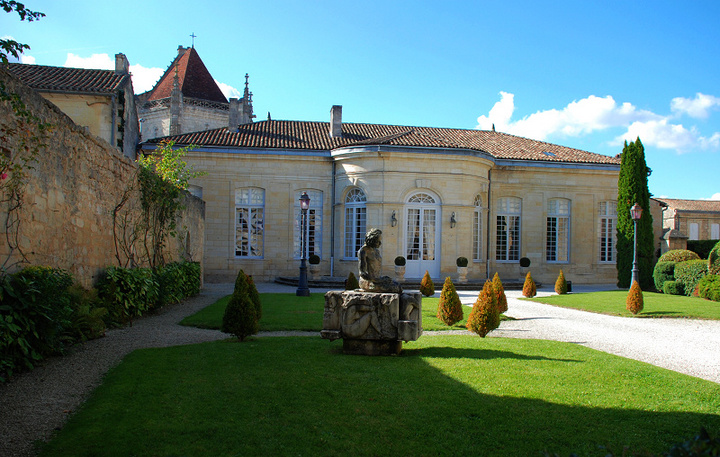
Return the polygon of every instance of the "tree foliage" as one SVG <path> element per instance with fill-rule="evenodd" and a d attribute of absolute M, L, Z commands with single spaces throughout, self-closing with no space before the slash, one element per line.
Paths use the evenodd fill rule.
<path fill-rule="evenodd" d="M 437 318 L 447 325 L 451 326 L 462 320 L 464 316 L 463 311 L 463 306 L 450 277 L 447 277 L 444 284 L 440 297 L 437 314 Z"/>
<path fill-rule="evenodd" d="M 498 273 L 496 272 L 493 278 L 493 285 L 497 295 L 497 304 L 499 313 L 505 313 L 508 309 L 508 304 L 506 295 L 500 278 Z"/>
<path fill-rule="evenodd" d="M 487 280 L 476 301 L 468 318 L 466 326 L 469 330 L 477 334 L 483 338 L 491 331 L 498 328 L 500 322 L 497 301 L 497 294 L 491 281 Z"/>
<path fill-rule="evenodd" d="M 637 202 L 643 209 L 641 218 L 637 224 L 638 231 L 637 238 L 637 256 L 640 286 L 645 290 L 650 289 L 653 285 L 652 273 L 654 261 L 654 245 L 652 223 L 652 216 L 650 212 L 650 194 L 648 188 L 648 177 L 651 171 L 646 165 L 644 148 L 639 138 L 635 142 L 625 143 L 621 157 L 621 166 L 618 181 L 617 218 L 617 259 L 616 266 L 618 273 L 618 287 L 628 288 L 630 284 L 633 259 L 634 225 L 629 209 Z"/>
<path fill-rule="evenodd" d="M 435 294 L 434 284 L 427 270 L 421 281 L 419 290 L 424 296 L 429 297 Z"/>
<path fill-rule="evenodd" d="M 44 13 L 32 11 L 26 8 L 23 4 L 13 0 L 0 0 L 0 7 L 7 13 L 16 12 L 19 16 L 21 21 L 25 21 L 32 22 L 46 15 Z M 9 37 L 5 36 L 0 38 L 0 59 L 4 65 L 8 63 L 8 54 L 18 59 L 23 52 L 30 49 L 29 45 L 20 43 Z"/>
<path fill-rule="evenodd" d="M 638 281 L 634 281 L 628 293 L 626 300 L 626 307 L 634 316 L 642 311 L 644 306 L 643 293 L 639 284 Z"/>
<path fill-rule="evenodd" d="M 523 296 L 530 298 L 534 297 L 537 293 L 536 285 L 534 281 L 531 276 L 531 272 L 528 272 L 525 279 L 522 292 Z"/>
<path fill-rule="evenodd" d="M 555 284 L 554 289 L 557 294 L 566 294 L 568 290 L 568 287 L 567 282 L 564 276 L 562 269 L 561 269 Z"/>
<path fill-rule="evenodd" d="M 233 334 L 242 342 L 249 336 L 257 333 L 259 328 L 257 309 L 251 297 L 251 287 L 254 288 L 248 280 L 248 276 L 241 270 L 237 276 L 233 293 L 224 312 L 221 328 L 221 332 Z"/>

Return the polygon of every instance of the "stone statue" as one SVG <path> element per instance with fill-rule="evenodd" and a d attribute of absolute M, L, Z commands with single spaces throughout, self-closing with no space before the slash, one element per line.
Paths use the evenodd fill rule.
<path fill-rule="evenodd" d="M 388 293 L 402 293 L 402 289 L 398 283 L 388 276 L 381 276 L 382 257 L 379 250 L 382 242 L 382 230 L 374 228 L 367 232 L 364 245 L 358 250 L 359 268 L 359 281 L 360 289 L 371 292 Z"/>

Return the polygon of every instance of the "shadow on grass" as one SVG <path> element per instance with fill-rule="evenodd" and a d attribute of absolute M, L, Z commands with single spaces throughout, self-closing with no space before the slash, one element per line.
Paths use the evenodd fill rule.
<path fill-rule="evenodd" d="M 285 338 L 258 338 L 241 344 L 227 341 L 188 346 L 135 351 L 107 375 L 104 382 L 83 409 L 77 413 L 41 455 L 192 455 L 196 456 L 241 455 L 388 456 L 482 455 L 487 456 L 542 456 L 544 451 L 564 456 L 574 452 L 584 456 L 607 455 L 598 445 L 606 446 L 620 456 L 625 445 L 635 452 L 663 452 L 672 444 L 695 435 L 703 425 L 713 434 L 720 430 L 720 415 L 684 411 L 692 407 L 716 411 L 720 386 L 582 348 L 544 341 L 462 338 L 429 338 L 416 342 L 399 357 L 368 357 L 339 355 L 341 341 L 289 337 Z M 705 403 L 698 407 L 694 402 L 698 391 L 704 391 Z"/>
<path fill-rule="evenodd" d="M 528 355 L 507 351 L 503 351 L 488 349 L 461 348 L 453 347 L 427 347 L 420 349 L 405 349 L 402 354 L 403 357 L 427 357 L 450 358 L 476 359 L 481 360 L 504 359 L 524 360 L 564 362 L 581 363 L 582 360 L 553 358 L 535 355 Z"/>

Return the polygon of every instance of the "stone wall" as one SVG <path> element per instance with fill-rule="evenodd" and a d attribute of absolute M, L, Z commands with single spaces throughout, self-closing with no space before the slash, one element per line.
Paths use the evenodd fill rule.
<path fill-rule="evenodd" d="M 27 263 L 57 267 L 71 271 L 82 284 L 89 286 L 105 267 L 118 264 L 113 233 L 113 211 L 124 191 L 135 179 L 136 165 L 113 146 L 89 133 L 87 129 L 80 127 L 54 105 L 1 68 L 0 79 L 8 92 L 17 93 L 30 111 L 44 122 L 52 125 L 52 130 L 46 138 L 33 168 L 28 173 L 28 182 L 19 212 L 20 224 L 17 239 L 25 259 L 16 250 L 12 253 L 6 236 L 5 221 L 8 215 L 7 203 L 0 206 L 0 262 L 15 269 Z M 197 261 L 202 261 L 204 240 L 204 201 L 188 195 L 186 199 L 186 210 L 178 225 L 179 236 L 167 244 L 166 259 L 171 260 L 185 256 Z M 13 116 L 9 103 L 0 101 L 0 123 L 6 128 L 14 126 Z M 14 151 L 19 150 L 12 137 L 4 145 Z"/>

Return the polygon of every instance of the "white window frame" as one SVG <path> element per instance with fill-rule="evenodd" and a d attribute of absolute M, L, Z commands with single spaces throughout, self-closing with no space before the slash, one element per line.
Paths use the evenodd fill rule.
<path fill-rule="evenodd" d="M 477 262 L 482 261 L 483 250 L 482 249 L 482 213 L 483 209 L 482 204 L 482 198 L 479 194 L 475 196 L 474 202 L 473 225 L 473 261 Z"/>
<path fill-rule="evenodd" d="M 501 262 L 515 262 L 519 261 L 521 249 L 522 223 L 522 199 L 515 197 L 502 197 L 497 200 L 496 222 L 495 226 L 496 234 L 496 241 L 495 245 L 496 253 L 496 261 Z M 501 237 L 503 233 L 505 236 L 504 246 L 501 246 Z"/>
<path fill-rule="evenodd" d="M 711 235 L 710 239 L 713 240 L 719 240 L 720 238 L 720 224 L 714 223 L 712 224 L 711 225 Z"/>
<path fill-rule="evenodd" d="M 688 224 L 688 239 L 691 240 L 699 240 L 699 224 L 694 222 Z"/>
<path fill-rule="evenodd" d="M 236 188 L 235 193 L 235 241 L 234 245 L 235 257 L 240 258 L 249 258 L 262 259 L 264 256 L 264 221 L 265 199 L 265 190 L 261 188 L 248 187 L 246 188 Z"/>
<path fill-rule="evenodd" d="M 308 218 L 308 222 L 305 228 L 306 233 L 305 258 L 307 259 L 313 254 L 317 255 L 322 258 L 323 195 L 323 191 L 311 189 L 302 189 L 295 192 L 294 197 L 294 218 L 295 222 L 294 226 L 293 247 L 294 247 L 293 254 L 295 259 L 301 259 L 301 233 L 302 213 L 299 200 L 303 192 L 306 192 L 310 198 L 310 205 L 307 212 Z"/>
<path fill-rule="evenodd" d="M 344 259 L 351 260 L 357 259 L 357 253 L 364 243 L 366 233 L 367 211 L 366 205 L 367 199 L 365 192 L 357 186 L 348 191 L 345 200 L 345 216 Z"/>
<path fill-rule="evenodd" d="M 571 210 L 571 200 L 563 198 L 552 198 L 547 201 L 546 234 L 546 261 L 549 263 L 569 263 L 570 259 L 570 232 Z"/>
<path fill-rule="evenodd" d="M 614 201 L 604 201 L 598 203 L 599 225 L 600 223 L 598 237 L 599 248 L 598 255 L 599 263 L 608 264 L 615 264 L 617 259 L 616 246 L 617 214 L 617 203 Z"/>

